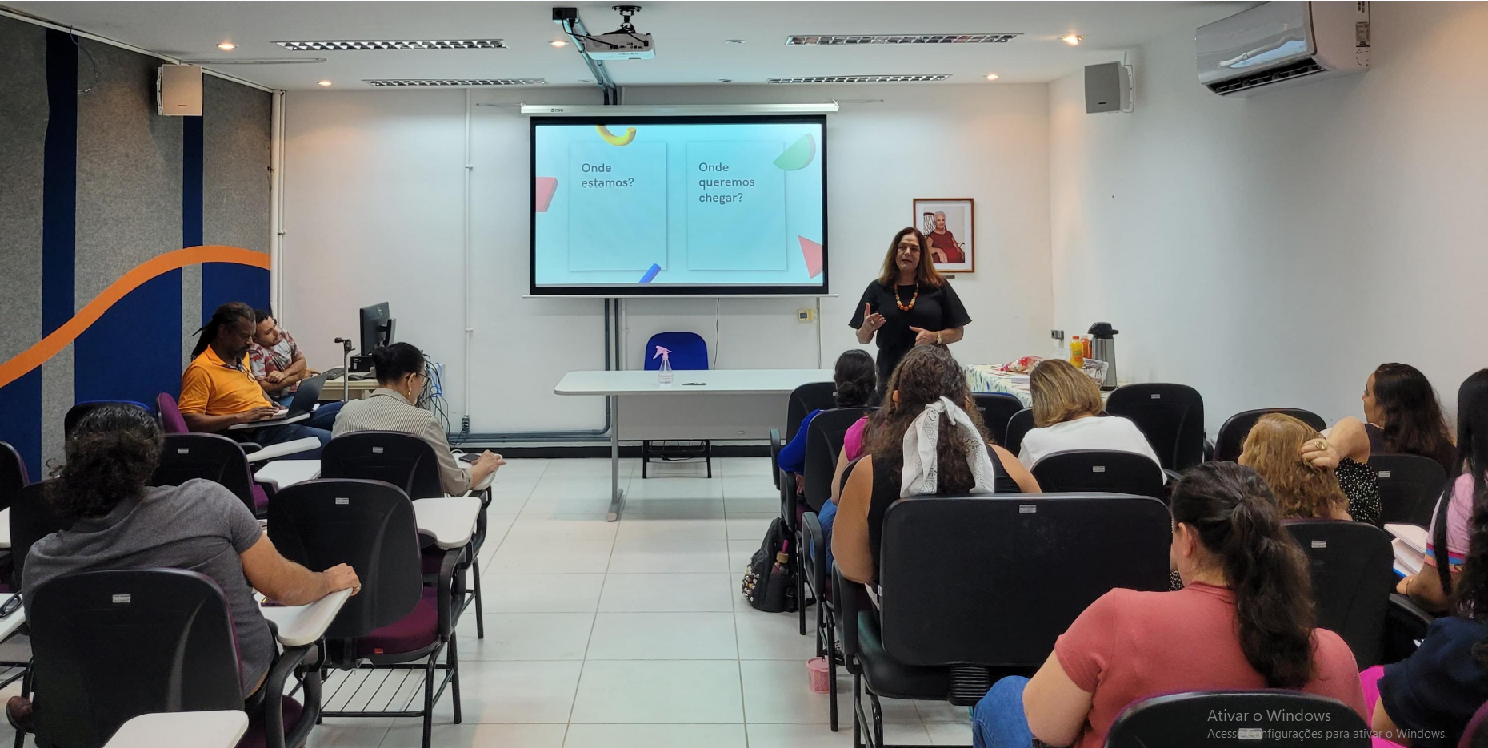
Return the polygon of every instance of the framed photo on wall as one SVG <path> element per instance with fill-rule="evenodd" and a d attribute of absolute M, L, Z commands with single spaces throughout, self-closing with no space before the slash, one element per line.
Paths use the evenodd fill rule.
<path fill-rule="evenodd" d="M 936 199 L 915 199 L 913 203 L 914 225 L 925 235 L 936 269 L 944 273 L 974 273 L 974 202 L 972 198 Z"/>

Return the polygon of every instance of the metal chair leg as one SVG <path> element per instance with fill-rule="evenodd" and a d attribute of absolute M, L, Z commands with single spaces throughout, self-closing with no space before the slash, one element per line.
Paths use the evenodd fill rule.
<path fill-rule="evenodd" d="M 863 748 L 862 735 L 861 688 L 861 673 L 854 673 L 853 678 L 853 742 L 854 748 Z"/>
<path fill-rule="evenodd" d="M 835 633 L 833 625 L 827 625 L 826 630 L 826 638 L 827 642 L 826 653 L 829 669 L 829 706 L 830 728 L 831 732 L 837 732 L 839 728 L 839 713 Z M 824 609 L 826 605 L 819 605 L 819 610 Z M 828 623 L 833 623 L 829 618 Z"/>
<path fill-rule="evenodd" d="M 454 723 L 458 724 L 462 722 L 462 704 L 460 694 L 459 671 L 459 661 L 457 651 L 457 636 L 452 633 L 448 644 L 446 656 L 446 666 L 451 672 L 451 687 L 453 702 Z"/>
<path fill-rule="evenodd" d="M 871 744 L 873 748 L 884 748 L 883 725 L 881 704 L 877 695 L 870 688 L 868 694 L 872 711 L 873 725 L 873 731 Z"/>
<path fill-rule="evenodd" d="M 432 736 L 432 714 L 434 701 L 435 657 L 431 654 L 425 667 L 426 673 L 426 680 L 423 715 L 422 736 L 422 748 L 431 748 Z"/>
<path fill-rule="evenodd" d="M 478 639 L 484 639 L 483 606 L 483 599 L 479 567 L 480 561 L 477 555 L 472 564 L 472 570 L 474 585 L 474 597 L 477 608 L 476 615 Z"/>

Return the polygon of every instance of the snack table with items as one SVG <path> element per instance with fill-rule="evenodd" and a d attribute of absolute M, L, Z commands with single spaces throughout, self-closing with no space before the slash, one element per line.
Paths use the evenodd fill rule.
<path fill-rule="evenodd" d="M 1032 405 L 1029 383 L 1029 373 L 1043 359 L 1037 356 L 1026 356 L 1007 364 L 999 365 L 978 364 L 965 367 L 971 393 L 997 393 L 1010 395 L 1017 398 L 1026 408 Z M 1083 370 L 1099 383 L 1106 375 L 1106 363 L 1087 358 L 1083 363 Z M 1102 392 L 1103 399 L 1107 393 Z"/>

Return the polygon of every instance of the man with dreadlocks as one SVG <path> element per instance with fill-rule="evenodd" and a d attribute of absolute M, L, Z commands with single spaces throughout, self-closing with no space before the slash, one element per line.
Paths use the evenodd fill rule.
<path fill-rule="evenodd" d="M 193 351 L 193 359 L 183 375 L 179 408 L 188 428 L 195 432 L 216 433 L 232 426 L 272 418 L 280 409 L 268 399 L 261 385 L 253 376 L 247 355 L 256 327 L 254 310 L 244 303 L 233 302 L 219 306 L 204 327 Z M 317 438 L 322 446 L 330 440 L 335 412 L 318 412 L 309 419 L 300 423 L 274 425 L 238 432 L 265 446 L 310 437 Z M 319 448 L 311 452 L 300 452 L 293 455 L 297 459 L 319 459 Z"/>

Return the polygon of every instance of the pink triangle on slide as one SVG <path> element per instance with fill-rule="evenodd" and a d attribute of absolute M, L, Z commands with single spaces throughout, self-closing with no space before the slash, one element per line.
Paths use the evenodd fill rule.
<path fill-rule="evenodd" d="M 557 177 L 535 177 L 535 212 L 547 212 L 557 187 Z"/>
<path fill-rule="evenodd" d="M 823 267 L 823 247 L 819 243 L 809 240 L 804 237 L 798 236 L 798 240 L 811 278 L 815 278 L 822 274 Z"/>

